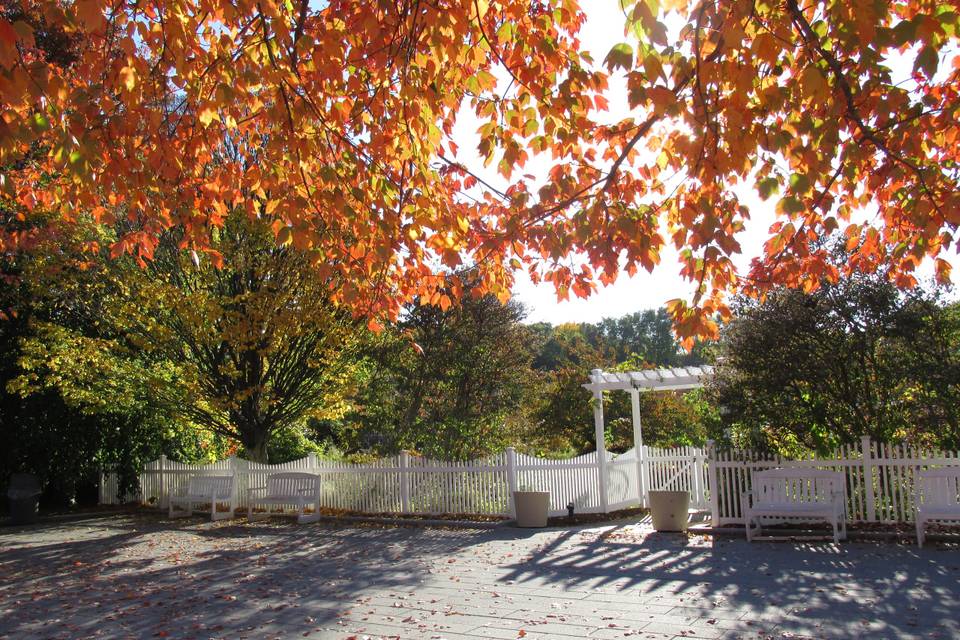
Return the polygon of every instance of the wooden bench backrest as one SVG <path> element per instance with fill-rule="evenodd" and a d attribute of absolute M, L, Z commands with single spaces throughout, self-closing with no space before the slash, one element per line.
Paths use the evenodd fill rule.
<path fill-rule="evenodd" d="M 946 467 L 934 469 L 920 470 L 917 478 L 922 502 L 926 504 L 944 506 L 960 505 L 960 467 Z"/>
<path fill-rule="evenodd" d="M 302 496 L 309 497 L 317 495 L 320 490 L 320 476 L 311 473 L 295 472 L 275 473 L 268 476 L 267 481 L 267 494 L 275 496 Z"/>
<path fill-rule="evenodd" d="M 230 498 L 234 491 L 234 476 L 230 475 L 196 475 L 189 478 L 188 495 L 210 496 L 212 492 L 218 498 Z"/>
<path fill-rule="evenodd" d="M 753 472 L 752 483 L 755 500 L 760 503 L 830 502 L 834 493 L 845 495 L 845 481 L 842 473 L 817 469 L 797 468 L 784 468 Z"/>

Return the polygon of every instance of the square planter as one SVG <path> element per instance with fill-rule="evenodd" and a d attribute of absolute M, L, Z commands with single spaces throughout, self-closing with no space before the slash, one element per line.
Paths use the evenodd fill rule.
<path fill-rule="evenodd" d="M 690 494 L 686 491 L 648 491 L 648 498 L 654 530 L 659 531 L 686 531 L 688 522 L 688 514 L 690 499 Z"/>
<path fill-rule="evenodd" d="M 514 491 L 513 496 L 516 513 L 516 526 L 521 527 L 547 527 L 550 493 L 545 491 Z"/>

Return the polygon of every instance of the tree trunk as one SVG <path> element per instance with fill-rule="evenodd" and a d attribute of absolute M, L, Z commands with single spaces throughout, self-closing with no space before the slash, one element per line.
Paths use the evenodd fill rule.
<path fill-rule="evenodd" d="M 243 439 L 243 443 L 247 458 L 249 461 L 261 463 L 265 464 L 269 463 L 268 444 L 268 433 L 253 433 Z"/>

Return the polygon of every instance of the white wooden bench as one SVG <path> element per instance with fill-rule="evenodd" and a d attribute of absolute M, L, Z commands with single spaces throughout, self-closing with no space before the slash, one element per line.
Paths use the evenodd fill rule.
<path fill-rule="evenodd" d="M 921 548 L 924 544 L 926 523 L 933 521 L 960 521 L 960 467 L 948 467 L 939 469 L 918 470 L 915 488 L 915 501 L 917 540 L 918 544 Z"/>
<path fill-rule="evenodd" d="M 248 489 L 248 520 L 257 520 L 271 517 L 271 507 L 288 505 L 297 508 L 298 523 L 317 521 L 319 517 L 321 479 L 319 475 L 301 472 L 270 473 L 265 487 L 256 487 Z M 255 507 L 265 507 L 265 512 L 254 513 Z M 313 514 L 306 514 L 306 507 L 313 507 Z"/>
<path fill-rule="evenodd" d="M 752 473 L 752 491 L 743 493 L 741 502 L 746 525 L 746 534 L 748 542 L 761 531 L 761 519 L 776 521 L 801 521 L 824 520 L 833 526 L 834 543 L 846 538 L 846 487 L 843 473 L 807 468 L 781 468 Z M 756 532 L 752 527 L 756 522 Z"/>
<path fill-rule="evenodd" d="M 211 511 L 211 521 L 233 518 L 236 505 L 236 490 L 235 475 L 194 475 L 189 478 L 188 486 L 185 491 L 170 496 L 169 505 L 169 517 L 173 518 L 190 516 L 194 511 L 194 507 L 200 504 L 209 504 Z M 228 504 L 229 511 L 219 512 L 217 508 L 218 504 Z M 179 514 L 174 507 L 181 507 Z"/>

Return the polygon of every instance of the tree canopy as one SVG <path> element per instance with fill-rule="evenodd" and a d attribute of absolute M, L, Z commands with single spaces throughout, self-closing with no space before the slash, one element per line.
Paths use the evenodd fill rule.
<path fill-rule="evenodd" d="M 839 444 L 849 444 L 865 434 L 884 442 L 907 441 L 919 446 L 940 446 L 952 451 L 960 444 L 960 416 L 957 411 L 960 392 L 960 311 L 955 303 L 945 306 L 938 291 L 918 288 L 904 295 L 881 276 L 855 275 L 809 293 L 785 289 L 774 292 L 762 303 L 742 298 L 735 306 L 735 317 L 723 330 L 718 349 L 720 360 L 708 385 L 708 395 L 719 408 L 723 424 L 740 446 L 758 446 L 792 454 L 798 450 L 830 452 Z"/>
<path fill-rule="evenodd" d="M 307 418 L 335 416 L 343 412 L 342 395 L 353 374 L 356 347 L 364 336 L 350 316 L 329 302 L 336 283 L 322 279 L 301 250 L 275 244 L 268 228 L 234 214 L 217 232 L 212 246 L 226 258 L 221 268 L 192 260 L 189 253 L 178 248 L 178 235 L 172 230 L 162 238 L 152 262 L 143 270 L 130 259 L 113 259 L 83 251 L 91 236 L 48 244 L 27 275 L 34 289 L 32 301 L 51 312 L 34 319 L 32 334 L 21 341 L 19 365 L 23 372 L 14 385 L 24 396 L 41 389 L 56 389 L 67 402 L 92 412 L 129 413 L 140 404 L 242 444 L 251 459 L 267 461 L 269 440 L 275 432 L 302 425 Z M 110 232 L 99 225 L 89 230 L 93 237 L 108 242 Z"/>
<path fill-rule="evenodd" d="M 447 308 L 463 289 L 446 285 L 450 269 L 470 267 L 483 290 L 507 299 L 515 268 L 527 268 L 534 280 L 553 282 L 559 296 L 586 295 L 624 271 L 652 270 L 669 244 L 679 249 L 683 275 L 696 285 L 692 300 L 673 300 L 668 308 L 682 335 L 715 334 L 715 316 L 730 314 L 724 297 L 733 290 L 759 295 L 781 284 L 810 289 L 844 271 L 885 269 L 899 286 L 910 286 L 919 261 L 932 255 L 942 280 L 950 275 L 941 253 L 953 245 L 960 209 L 958 189 L 958 14 L 952 5 L 888 0 L 873 2 L 622 2 L 630 38 L 612 48 L 602 64 L 585 53 L 577 35 L 586 17 L 576 1 L 458 0 L 388 2 L 237 0 L 22 2 L 6 3 L 0 14 L 0 163 L 3 210 L 22 222 L 51 211 L 69 223 L 88 213 L 100 222 L 127 218 L 132 224 L 111 249 L 149 262 L 166 229 L 180 227 L 183 246 L 217 265 L 223 259 L 210 238 L 235 208 L 270 225 L 276 242 L 308 253 L 322 277 L 341 281 L 334 301 L 377 323 L 415 299 Z M 733 190 L 748 182 L 764 197 L 777 196 L 778 221 L 750 274 L 738 274 L 732 260 L 748 213 Z M 498 168 L 506 187 L 482 180 L 456 145 L 454 126 L 467 114 L 478 121 L 479 157 Z M 849 238 L 851 258 L 837 269 L 811 241 L 838 229 Z M 630 112 L 612 124 L 608 118 L 610 77 L 625 75 Z M 27 249 L 44 227 L 13 224 L 3 230 L 1 250 Z M 535 155 L 552 163 L 545 184 L 524 170 Z M 877 209 L 873 223 L 861 224 L 860 209 Z M 905 79 L 894 73 L 894 59 L 911 68 Z"/>

